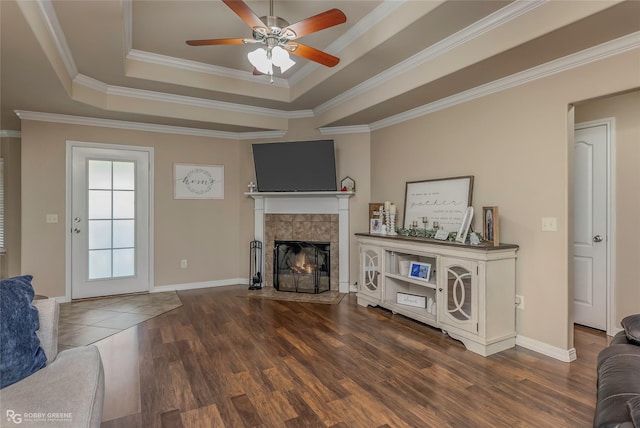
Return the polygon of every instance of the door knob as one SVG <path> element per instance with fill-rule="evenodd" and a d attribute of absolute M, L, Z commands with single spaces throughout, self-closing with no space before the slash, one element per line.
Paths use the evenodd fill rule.
<path fill-rule="evenodd" d="M 72 231 L 72 232 L 77 234 L 80 233 L 80 229 L 78 228 L 74 228 Z"/>
<path fill-rule="evenodd" d="M 593 237 L 593 242 L 594 242 L 598 243 L 603 241 L 603 239 L 601 235 L 597 235 Z"/>
<path fill-rule="evenodd" d="M 76 223 L 78 223 L 82 220 L 78 217 L 76 217 L 72 220 Z"/>

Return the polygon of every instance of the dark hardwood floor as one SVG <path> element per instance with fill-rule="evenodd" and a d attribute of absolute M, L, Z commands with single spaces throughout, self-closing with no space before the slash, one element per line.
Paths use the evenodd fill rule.
<path fill-rule="evenodd" d="M 98 343 L 105 365 L 109 411 L 120 416 L 102 423 L 103 428 L 126 427 L 527 427 L 589 427 L 592 423 L 596 387 L 595 362 L 597 354 L 607 343 L 605 335 L 576 327 L 575 340 L 579 360 L 569 364 L 517 347 L 486 358 L 476 355 L 437 330 L 379 309 L 358 307 L 352 294 L 337 305 L 298 303 L 240 297 L 245 285 L 179 292 L 183 306 Z M 132 389 L 117 385 L 135 385 Z"/>

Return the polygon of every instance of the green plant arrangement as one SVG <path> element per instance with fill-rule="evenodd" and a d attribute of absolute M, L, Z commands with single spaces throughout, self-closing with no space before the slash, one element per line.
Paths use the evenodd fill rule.
<path fill-rule="evenodd" d="M 412 229 L 396 228 L 396 232 L 401 236 L 407 236 L 425 238 L 434 239 L 436 234 L 437 230 L 429 229 Z M 457 237 L 457 232 L 450 232 L 447 238 L 447 241 L 455 241 L 456 235 Z"/>

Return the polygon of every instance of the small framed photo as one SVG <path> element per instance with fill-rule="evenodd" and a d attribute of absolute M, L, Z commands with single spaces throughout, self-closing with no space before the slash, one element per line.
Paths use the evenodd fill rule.
<path fill-rule="evenodd" d="M 429 281 L 430 276 L 431 272 L 431 265 L 427 263 L 418 262 L 412 261 L 410 265 L 409 277 L 412 278 L 425 281 Z"/>
<path fill-rule="evenodd" d="M 499 239 L 499 221 L 498 206 L 492 206 L 490 207 L 483 207 L 483 234 L 485 241 L 491 242 L 494 246 L 498 246 L 500 242 Z"/>
<path fill-rule="evenodd" d="M 342 191 L 351 192 L 355 192 L 355 182 L 351 177 L 347 176 L 341 180 L 340 189 Z"/>
<path fill-rule="evenodd" d="M 382 224 L 379 218 L 373 218 L 371 219 L 370 220 L 370 233 L 373 234 L 380 234 L 382 231 Z"/>

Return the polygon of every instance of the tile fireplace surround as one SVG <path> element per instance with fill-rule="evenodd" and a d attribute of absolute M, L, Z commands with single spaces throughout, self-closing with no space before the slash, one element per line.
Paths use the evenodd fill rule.
<path fill-rule="evenodd" d="M 275 239 L 322 241 L 331 243 L 331 289 L 345 293 L 349 293 L 349 199 L 354 192 L 251 192 L 245 194 L 253 198 L 255 203 L 254 234 L 256 240 L 263 242 L 263 259 L 264 285 L 273 286 L 273 251 Z"/>

